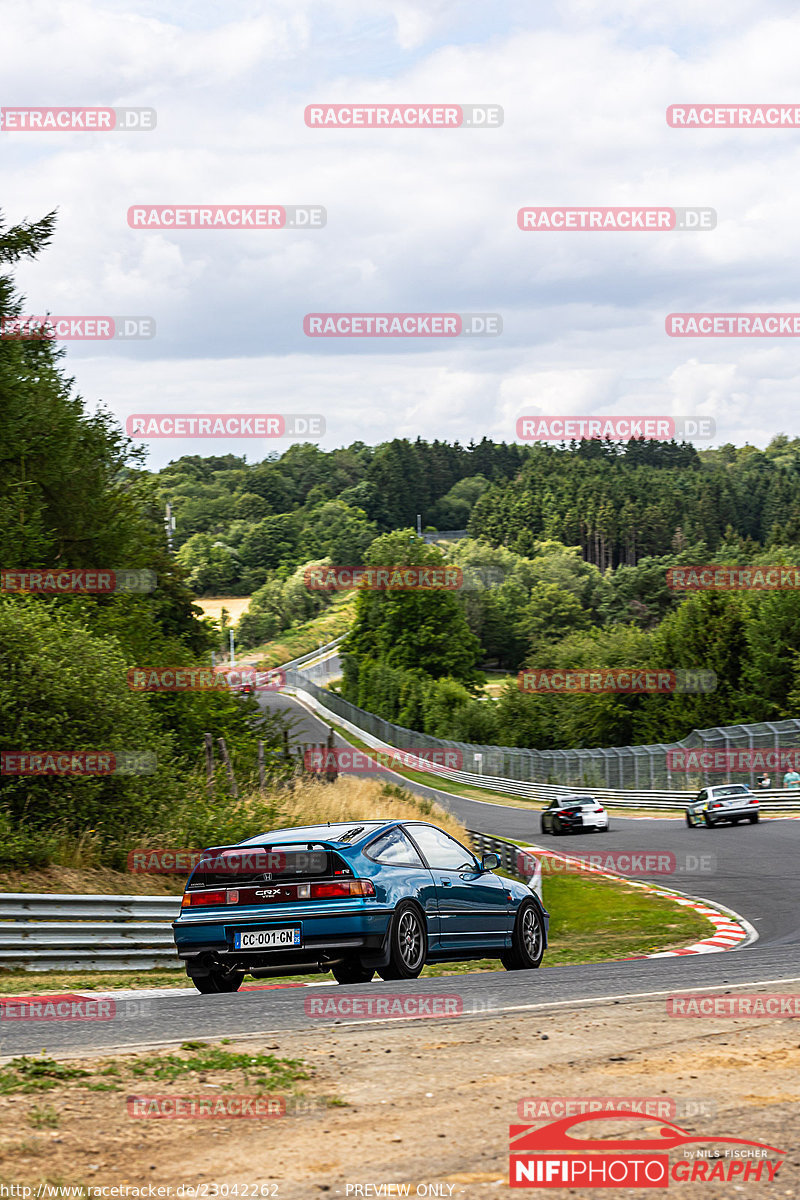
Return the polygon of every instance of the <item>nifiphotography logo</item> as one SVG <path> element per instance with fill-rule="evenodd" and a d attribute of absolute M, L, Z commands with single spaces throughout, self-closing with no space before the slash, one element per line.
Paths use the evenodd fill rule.
<path fill-rule="evenodd" d="M 594 1137 L 573 1133 L 571 1128 L 599 1121 L 632 1121 L 632 1113 L 618 1108 L 569 1116 L 537 1128 L 531 1125 L 510 1125 L 510 1187 L 663 1188 L 675 1183 L 697 1182 L 764 1183 L 775 1180 L 786 1152 L 764 1143 L 714 1135 L 696 1136 L 670 1122 L 642 1118 L 650 1135 L 641 1137 L 599 1136 Z M 669 1151 L 681 1151 L 670 1163 Z"/>

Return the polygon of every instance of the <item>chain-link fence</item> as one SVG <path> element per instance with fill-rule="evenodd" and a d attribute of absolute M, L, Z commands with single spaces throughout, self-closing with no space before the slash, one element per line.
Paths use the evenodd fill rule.
<path fill-rule="evenodd" d="M 785 765 L 773 766 L 770 752 L 792 750 L 800 745 L 800 719 L 696 730 L 679 742 L 597 749 L 541 750 L 464 743 L 439 739 L 401 727 L 361 709 L 314 682 L 307 672 L 288 670 L 287 684 L 312 694 L 326 709 L 399 750 L 456 749 L 463 755 L 463 770 L 484 776 L 586 788 L 686 791 L 729 780 L 755 785 L 763 769 L 771 774 L 773 790 L 782 787 Z M 752 769 L 742 770 L 736 764 L 711 770 L 702 764 L 713 761 L 707 751 L 744 751 L 754 755 Z M 340 672 L 338 657 L 319 665 L 318 678 L 335 678 Z M 691 769 L 676 769 L 675 760 L 683 757 Z M 764 769 L 755 755 L 756 750 L 764 753 Z M 694 755 L 678 754 L 682 751 L 697 751 Z"/>

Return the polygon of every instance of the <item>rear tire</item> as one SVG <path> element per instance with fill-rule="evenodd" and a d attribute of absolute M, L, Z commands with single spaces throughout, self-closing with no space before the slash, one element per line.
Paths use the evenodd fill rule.
<path fill-rule="evenodd" d="M 685 815 L 685 820 L 687 827 L 691 829 L 695 827 L 690 817 L 688 811 Z"/>
<path fill-rule="evenodd" d="M 389 935 L 390 955 L 388 964 L 378 967 L 378 973 L 383 980 L 396 980 L 417 978 L 421 972 L 427 956 L 427 936 L 424 919 L 417 907 L 409 902 L 402 902 L 395 911 Z"/>
<path fill-rule="evenodd" d="M 759 814 L 757 813 L 748 818 L 749 822 L 753 824 L 759 823 Z"/>
<path fill-rule="evenodd" d="M 374 975 L 374 968 L 365 968 L 358 957 L 342 961 L 331 967 L 331 971 L 338 984 L 346 985 L 370 982 Z"/>
<path fill-rule="evenodd" d="M 507 971 L 538 968 L 542 960 L 544 949 L 544 925 L 537 906 L 531 901 L 521 903 L 516 917 L 512 939 L 512 947 L 501 955 L 502 964 Z"/>
<path fill-rule="evenodd" d="M 237 971 L 227 972 L 223 970 L 215 970 L 206 975 L 190 976 L 191 981 L 197 990 L 202 994 L 231 993 L 238 991 L 244 979 L 244 971 Z"/>
<path fill-rule="evenodd" d="M 553 836 L 562 836 L 564 832 L 563 826 L 558 818 L 553 818 Z"/>
<path fill-rule="evenodd" d="M 707 828 L 713 828 L 715 823 L 711 819 L 707 812 L 704 815 L 704 823 Z"/>

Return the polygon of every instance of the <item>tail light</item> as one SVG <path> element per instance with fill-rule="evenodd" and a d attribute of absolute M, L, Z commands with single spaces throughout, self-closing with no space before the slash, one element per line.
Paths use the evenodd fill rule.
<path fill-rule="evenodd" d="M 316 883 L 310 884 L 310 899 L 320 899 L 345 898 L 364 896 L 372 896 L 376 895 L 374 885 L 371 880 L 351 879 L 349 880 L 338 880 L 334 882 Z"/>
<path fill-rule="evenodd" d="M 260 895 L 249 895 L 260 889 L 248 888 L 240 898 L 240 890 L 186 892 L 182 899 L 182 907 L 219 906 L 236 904 L 289 903 L 297 900 L 336 899 L 376 896 L 373 881 L 352 878 L 315 883 L 303 883 L 273 888 L 263 888 Z M 263 893 L 271 891 L 279 894 L 270 896 Z"/>
<path fill-rule="evenodd" d="M 204 892 L 185 893 L 182 899 L 182 907 L 206 905 L 224 905 L 227 901 L 227 891 L 206 891 Z"/>
<path fill-rule="evenodd" d="M 747 803 L 752 805 L 755 804 L 757 805 L 759 802 L 758 797 L 753 796 Z"/>

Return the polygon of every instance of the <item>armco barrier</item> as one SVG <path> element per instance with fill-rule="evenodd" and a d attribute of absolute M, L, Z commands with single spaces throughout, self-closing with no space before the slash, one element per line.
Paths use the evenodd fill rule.
<path fill-rule="evenodd" d="M 457 750 L 463 755 L 463 762 L 498 763 L 515 768 L 513 775 L 452 769 L 421 760 L 417 769 L 461 784 L 516 796 L 533 801 L 548 803 L 555 797 L 575 793 L 591 794 L 613 808 L 653 811 L 684 808 L 705 783 L 684 789 L 672 787 L 662 789 L 608 788 L 585 782 L 543 783 L 532 780 L 534 770 L 545 774 L 554 772 L 552 757 L 595 753 L 590 751 L 540 751 L 512 748 L 479 746 L 436 738 L 398 726 L 357 707 L 335 693 L 320 687 L 299 671 L 291 670 L 286 673 L 286 692 L 299 696 L 325 719 L 332 721 L 356 736 L 372 749 Z M 759 792 L 762 813 L 800 813 L 800 790 L 774 788 Z M 689 741 L 688 737 L 684 742 L 661 746 L 662 754 L 675 747 L 684 747 Z M 800 721 L 777 723 L 799 727 L 796 737 L 800 739 Z M 518 774 L 524 768 L 530 773 L 521 779 Z"/>
<path fill-rule="evenodd" d="M 180 911 L 180 897 L 162 897 L 13 893 L 0 893 L 0 968 L 29 971 L 76 970 L 104 971 L 179 967 L 183 964 L 176 954 L 170 923 Z"/>
<path fill-rule="evenodd" d="M 123 895 L 96 895 L 0 893 L 0 969 L 35 971 L 106 971 L 180 968 L 184 965 L 175 952 L 171 923 L 180 910 L 180 897 L 147 897 Z M 494 852 L 499 855 L 503 869 L 525 880 L 541 898 L 541 869 L 537 859 L 535 876 L 529 877 L 520 872 L 520 849 L 511 843 L 474 831 L 468 831 L 476 853 Z"/>
<path fill-rule="evenodd" d="M 533 851 L 526 851 L 513 843 L 473 830 L 467 830 L 474 849 L 479 857 L 486 852 L 495 852 L 500 859 L 500 867 L 508 873 L 524 880 L 533 891 L 542 899 L 542 874 L 540 861 Z M 532 864 L 534 870 L 532 876 L 520 869 L 522 865 Z"/>
<path fill-rule="evenodd" d="M 342 642 L 347 635 L 344 633 L 331 641 L 306 654 L 279 666 L 279 668 L 272 668 L 283 670 L 302 669 L 304 665 L 311 663 L 332 651 Z"/>

